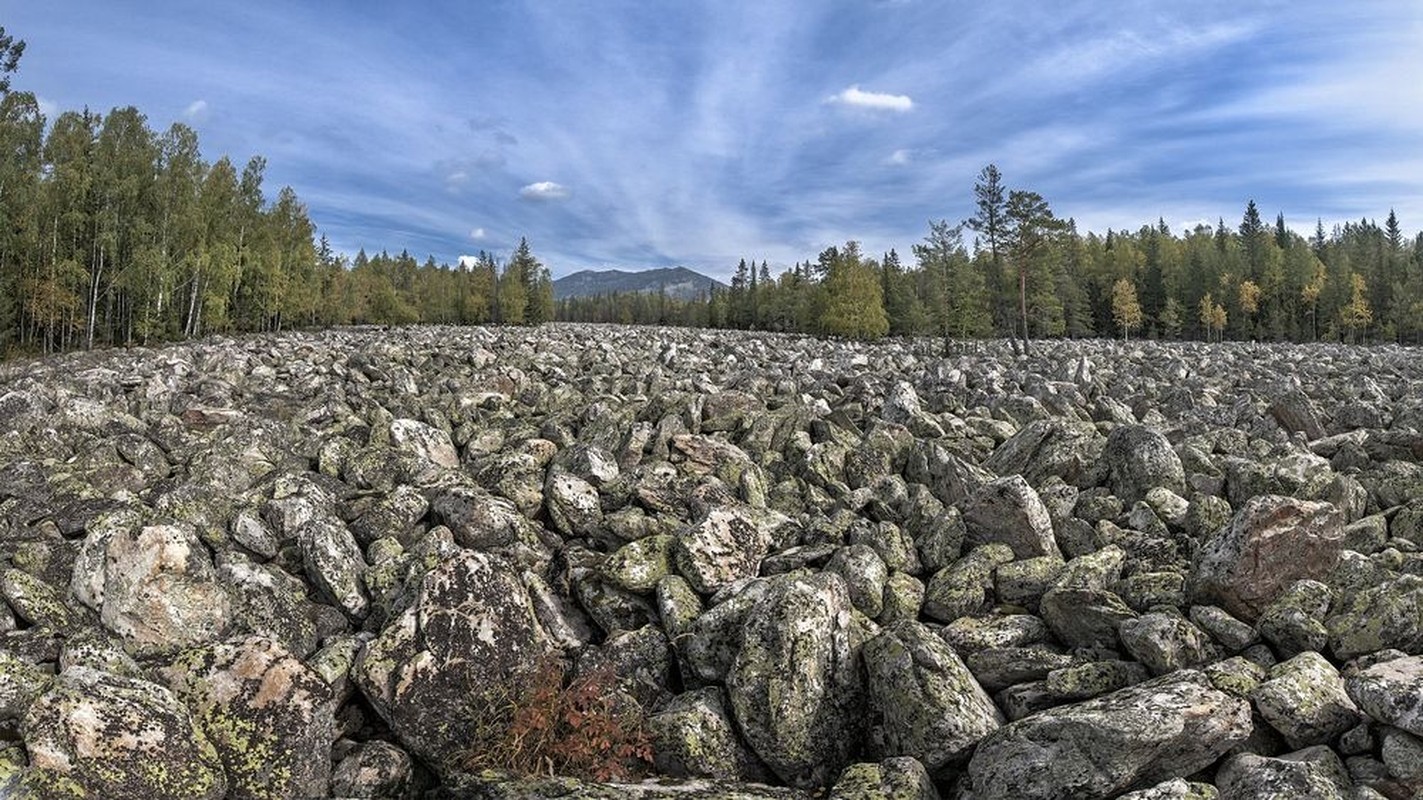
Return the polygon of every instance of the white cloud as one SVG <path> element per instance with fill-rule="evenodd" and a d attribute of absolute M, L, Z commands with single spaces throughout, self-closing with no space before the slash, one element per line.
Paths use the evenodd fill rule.
<path fill-rule="evenodd" d="M 458 256 L 458 264 L 460 267 L 471 268 L 475 267 L 478 263 L 478 256 L 474 255 L 465 255 L 463 254 Z"/>
<path fill-rule="evenodd" d="M 900 112 L 909 112 L 914 106 L 912 99 L 906 95 L 897 95 L 885 93 L 866 91 L 860 89 L 859 85 L 853 85 L 841 92 L 828 98 L 827 102 L 867 109 Z"/>
<path fill-rule="evenodd" d="M 185 118 L 196 121 L 206 118 L 209 105 L 205 100 L 199 99 L 189 104 L 183 114 Z"/>
<path fill-rule="evenodd" d="M 484 239 L 488 236 L 484 227 L 476 227 L 470 231 L 469 235 L 472 240 L 479 241 Z"/>
<path fill-rule="evenodd" d="M 37 97 L 38 111 L 48 120 L 52 120 L 59 112 L 58 104 L 43 97 Z"/>
<path fill-rule="evenodd" d="M 460 192 L 465 185 L 469 182 L 470 177 L 467 171 L 459 170 L 450 174 L 445 177 L 445 185 L 446 191 L 452 194 L 456 194 Z"/>
<path fill-rule="evenodd" d="M 524 186 L 519 193 L 520 197 L 527 200 L 548 201 L 567 199 L 571 193 L 567 187 L 551 181 L 541 181 Z"/>
<path fill-rule="evenodd" d="M 911 151 L 906 149 L 897 149 L 886 159 L 885 163 L 894 166 L 903 166 L 909 164 L 912 159 Z"/>

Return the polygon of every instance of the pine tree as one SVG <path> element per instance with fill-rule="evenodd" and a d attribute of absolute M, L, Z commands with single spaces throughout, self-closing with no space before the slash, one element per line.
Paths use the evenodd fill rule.
<path fill-rule="evenodd" d="M 13 36 L 6 34 L 4 26 L 0 26 L 0 96 L 8 94 L 11 81 L 10 74 L 15 72 L 18 68 L 18 63 L 24 52 L 26 44 L 23 40 L 15 40 Z"/>

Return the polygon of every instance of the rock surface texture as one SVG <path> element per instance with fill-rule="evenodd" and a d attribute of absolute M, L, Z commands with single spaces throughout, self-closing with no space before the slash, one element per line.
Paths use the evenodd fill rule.
<path fill-rule="evenodd" d="M 445 797 L 1110 798 L 1423 797 L 1423 363 L 1408 349 L 1049 341 L 1020 356 L 1005 342 L 980 342 L 945 357 L 942 341 L 830 342 L 801 336 L 553 324 L 537 328 L 336 329 L 98 352 L 0 364 L 0 798 Z M 536 777 L 487 769 L 489 748 L 535 765 Z M 648 747 L 600 751 L 609 718 Z M 529 757 L 530 724 L 557 718 L 568 726 Z"/>

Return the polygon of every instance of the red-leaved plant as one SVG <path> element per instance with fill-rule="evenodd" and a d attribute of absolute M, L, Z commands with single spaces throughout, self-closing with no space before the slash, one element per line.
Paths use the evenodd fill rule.
<path fill-rule="evenodd" d="M 471 709 L 478 722 L 464 765 L 471 771 L 494 769 L 525 775 L 561 775 L 601 781 L 633 779 L 643 776 L 652 762 L 652 749 L 642 710 L 628 694 L 618 691 L 616 674 L 608 666 L 569 679 L 567 665 L 554 654 L 541 659 L 522 679 L 490 690 L 476 700 Z"/>

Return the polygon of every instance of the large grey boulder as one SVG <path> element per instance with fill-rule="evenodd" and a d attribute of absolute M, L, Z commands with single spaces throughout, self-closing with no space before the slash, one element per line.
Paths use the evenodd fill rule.
<path fill-rule="evenodd" d="M 968 767 L 975 800 L 1028 800 L 1066 797 L 1106 798 L 1129 789 L 1150 786 L 1165 779 L 1190 775 L 1210 765 L 1233 745 L 1245 739 L 1252 730 L 1249 702 L 1214 689 L 1201 672 L 1184 670 L 1081 703 L 1049 709 L 1004 726 L 980 743 Z"/>
<path fill-rule="evenodd" d="M 221 638 L 232 620 L 232 603 L 227 589 L 220 583 L 210 553 L 191 526 L 184 524 L 124 524 L 129 521 L 116 519 L 86 539 L 81 557 L 76 560 L 71 586 L 78 599 L 99 611 L 104 626 L 122 639 L 137 654 L 158 655 Z"/>
<path fill-rule="evenodd" d="M 1306 652 L 1271 668 L 1269 679 L 1258 685 L 1252 693 L 1252 698 L 1262 717 L 1283 736 L 1292 749 L 1328 743 L 1360 722 L 1362 716 L 1345 690 L 1345 683 L 1335 668 L 1317 652 Z"/>
<path fill-rule="evenodd" d="M 1107 438 L 1102 454 L 1109 470 L 1110 484 L 1114 494 L 1128 506 L 1146 498 L 1149 489 L 1163 487 L 1179 495 L 1185 495 L 1186 491 L 1184 469 L 1180 458 L 1163 435 L 1149 428 L 1139 425 L 1120 425 L 1113 429 Z"/>
<path fill-rule="evenodd" d="M 1416 735 L 1423 736 L 1423 656 L 1410 656 L 1390 660 L 1370 666 L 1349 678 L 1346 683 L 1347 692 L 1361 710 L 1373 720 L 1405 730 Z"/>
<path fill-rule="evenodd" d="M 678 535 L 673 551 L 674 561 L 679 573 L 700 593 L 710 594 L 739 579 L 755 576 L 771 545 L 771 535 L 752 516 L 734 508 L 719 508 L 712 511 L 699 523 L 684 528 Z"/>
<path fill-rule="evenodd" d="M 1214 603 L 1242 620 L 1253 621 L 1289 586 L 1302 579 L 1324 580 L 1337 563 L 1344 546 L 1343 516 L 1333 504 L 1303 500 L 1277 495 L 1264 495 L 1253 498 L 1235 514 L 1228 526 L 1203 543 L 1192 573 L 1193 590 L 1199 602 Z"/>
<path fill-rule="evenodd" d="M 514 567 L 498 556 L 461 549 L 423 577 L 415 603 L 387 623 L 378 636 L 363 647 L 352 670 L 359 689 L 410 751 L 443 772 L 457 766 L 477 724 L 470 703 L 491 689 L 515 680 L 549 650 L 548 638 L 537 620 L 528 594 Z"/>
<path fill-rule="evenodd" d="M 863 655 L 871 703 L 882 719 L 884 756 L 913 756 L 933 772 L 965 757 L 976 743 L 1003 723 L 1002 715 L 951 646 L 921 623 L 905 620 L 887 628 L 864 644 Z"/>
<path fill-rule="evenodd" d="M 1222 765 L 1216 777 L 1220 800 L 1295 800 L 1300 797 L 1315 800 L 1345 800 L 1351 796 L 1352 783 L 1343 764 L 1335 753 L 1325 746 L 1315 746 L 1274 758 L 1248 753 L 1236 755 Z"/>
<path fill-rule="evenodd" d="M 852 765 L 843 772 L 832 788 L 828 796 L 830 800 L 939 800 L 940 795 L 924 765 L 911 757 L 900 756 L 886 759 L 880 763 L 863 762 Z"/>
<path fill-rule="evenodd" d="M 850 761 L 863 740 L 866 720 L 865 689 L 861 673 L 860 652 L 863 636 L 852 616 L 853 607 L 843 580 L 830 572 L 810 575 L 792 574 L 773 579 L 765 595 L 748 615 L 741 644 L 727 676 L 727 686 L 736 720 L 752 748 L 775 774 L 791 786 L 806 788 L 828 785 Z"/>
<path fill-rule="evenodd" d="M 340 520 L 327 516 L 321 516 L 302 525 L 296 532 L 307 576 L 322 599 L 339 608 L 352 618 L 360 619 L 368 613 L 370 602 L 363 577 L 368 566 L 353 534 Z"/>
<path fill-rule="evenodd" d="M 226 796 L 227 783 L 218 752 L 195 723 L 188 709 L 168 689 L 142 679 L 115 675 L 76 665 L 61 673 L 54 686 L 31 705 L 20 727 L 30 765 L 20 773 L 18 796 L 77 798 L 81 800 L 126 797 L 160 800 L 195 798 L 217 800 Z"/>
<path fill-rule="evenodd" d="M 1338 659 L 1347 659 L 1393 647 L 1413 655 L 1423 653 L 1423 577 L 1416 575 L 1402 575 L 1354 592 L 1346 592 L 1326 621 L 1330 648 Z"/>
<path fill-rule="evenodd" d="M 187 651 L 162 672 L 173 692 L 189 706 L 197 727 L 215 747 L 227 775 L 229 798 L 276 799 L 297 796 L 318 796 L 327 792 L 331 773 L 330 744 L 335 738 L 336 693 L 324 679 L 275 641 L 260 637 L 250 637 Z"/>
<path fill-rule="evenodd" d="M 1016 558 L 1023 559 L 1044 556 L 1061 557 L 1053 532 L 1053 525 L 1046 507 L 1037 493 L 1021 475 L 1013 475 L 990 481 L 973 493 L 964 504 L 962 509 L 967 541 L 972 544 L 1002 543 L 1011 547 Z"/>
<path fill-rule="evenodd" d="M 648 718 L 648 728 L 652 739 L 655 762 L 658 772 L 678 778 L 699 777 L 727 780 L 765 782 L 771 777 L 766 768 L 739 736 L 720 687 L 706 687 L 681 694 Z"/>

